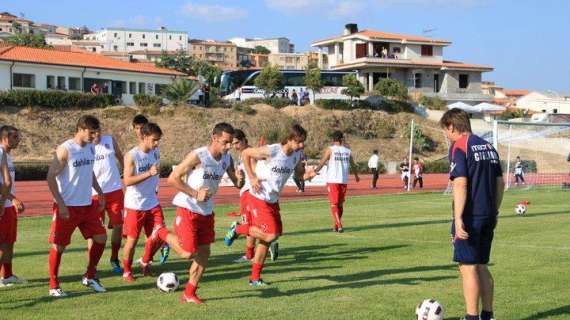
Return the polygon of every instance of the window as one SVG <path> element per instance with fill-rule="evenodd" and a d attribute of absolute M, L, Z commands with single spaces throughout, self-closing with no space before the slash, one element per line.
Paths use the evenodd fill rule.
<path fill-rule="evenodd" d="M 422 45 L 421 48 L 421 55 L 424 56 L 433 56 L 433 46 L 429 45 Z"/>
<path fill-rule="evenodd" d="M 134 46 L 134 42 L 127 42 L 127 46 Z"/>
<path fill-rule="evenodd" d="M 69 90 L 81 90 L 81 79 L 79 78 L 73 77 L 69 77 L 68 80 L 68 86 Z"/>
<path fill-rule="evenodd" d="M 93 47 L 92 50 L 92 52 L 96 52 L 96 47 Z"/>
<path fill-rule="evenodd" d="M 142 47 L 146 47 L 149 45 L 146 43 L 141 42 L 140 45 Z"/>
<path fill-rule="evenodd" d="M 459 87 L 460 89 L 464 89 L 468 88 L 469 84 L 469 75 L 467 74 L 459 74 Z"/>
<path fill-rule="evenodd" d="M 14 73 L 13 76 L 13 87 L 30 88 L 35 88 L 35 75 L 31 74 Z"/>
<path fill-rule="evenodd" d="M 113 48 L 114 51 L 118 51 L 118 46 L 116 45 L 114 45 Z"/>
<path fill-rule="evenodd" d="M 159 34 L 155 35 L 155 39 L 159 39 L 159 35 L 157 35 Z"/>
<path fill-rule="evenodd" d="M 65 90 L 66 88 L 65 86 L 66 82 L 66 78 L 63 76 L 58 76 L 57 79 L 57 89 L 61 90 Z"/>
<path fill-rule="evenodd" d="M 142 38 L 145 39 L 146 35 L 144 34 L 142 34 Z"/>
<path fill-rule="evenodd" d="M 146 84 L 143 82 L 139 82 L 138 85 L 138 90 L 139 94 L 145 94 L 146 92 L 145 87 L 146 89 Z"/>
<path fill-rule="evenodd" d="M 392 49 L 393 53 L 401 53 L 401 48 L 399 47 L 393 47 Z"/>
<path fill-rule="evenodd" d="M 133 95 L 136 94 L 136 82 L 129 82 L 129 94 Z"/>
<path fill-rule="evenodd" d="M 182 40 L 182 36 L 179 36 L 179 40 Z"/>
<path fill-rule="evenodd" d="M 160 95 L 164 89 L 165 88 L 168 86 L 164 84 L 155 84 L 155 95 Z"/>
<path fill-rule="evenodd" d="M 417 88 L 421 88 L 422 86 L 422 74 L 420 73 L 415 73 L 414 76 L 414 87 Z"/>
<path fill-rule="evenodd" d="M 172 35 L 169 35 L 169 40 L 172 40 Z"/>
<path fill-rule="evenodd" d="M 154 42 L 153 47 L 158 48 L 162 47 L 161 46 L 161 44 L 159 43 L 155 43 Z"/>
<path fill-rule="evenodd" d="M 55 77 L 53 76 L 48 75 L 46 78 L 46 88 L 49 89 L 55 89 Z"/>
<path fill-rule="evenodd" d="M 132 36 L 132 34 L 130 32 L 128 36 L 130 39 Z"/>
<path fill-rule="evenodd" d="M 117 35 L 119 34 L 115 33 L 114 34 L 114 38 L 117 38 Z"/>

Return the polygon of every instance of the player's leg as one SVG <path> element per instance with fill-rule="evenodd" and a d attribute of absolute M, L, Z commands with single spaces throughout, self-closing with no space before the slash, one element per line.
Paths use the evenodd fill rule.
<path fill-rule="evenodd" d="M 346 198 L 347 188 L 348 188 L 347 184 L 339 184 L 339 198 L 338 205 L 339 219 L 341 222 L 341 228 L 337 231 L 342 233 L 344 227 L 342 227 L 342 220 L 344 209 L 344 203 Z"/>
<path fill-rule="evenodd" d="M 336 231 L 343 228 L 340 219 L 339 205 L 340 195 L 340 191 L 339 184 L 329 183 L 327 186 L 329 201 L 330 203 L 331 213 L 333 220 L 334 226 L 333 230 Z"/>
<path fill-rule="evenodd" d="M 206 245 L 202 245 L 198 247 L 197 255 L 195 257 L 189 270 L 189 280 L 185 289 L 183 297 L 184 302 L 192 302 L 197 304 L 201 304 L 203 303 L 200 298 L 196 295 L 196 291 L 198 287 L 198 284 L 202 276 L 205 271 L 208 259 L 210 255 L 210 244 Z"/>
<path fill-rule="evenodd" d="M 65 249 L 70 243 L 73 232 L 77 226 L 75 207 L 67 207 L 70 216 L 66 219 L 59 218 L 59 206 L 54 203 L 53 208 L 53 213 L 54 217 L 50 229 L 49 242 L 52 246 L 49 252 L 48 259 L 49 283 L 49 295 L 55 297 L 64 297 L 68 295 L 61 289 L 58 275 L 63 253 L 64 253 Z"/>
<path fill-rule="evenodd" d="M 419 181 L 419 185 L 420 189 L 423 189 L 423 178 L 421 175 L 418 179 Z"/>
<path fill-rule="evenodd" d="M 23 283 L 26 281 L 13 274 L 12 270 L 13 250 L 15 241 L 16 243 L 17 233 L 17 213 L 14 207 L 5 208 L 4 215 L 0 219 L 0 286 L 5 286 L 15 284 Z"/>
<path fill-rule="evenodd" d="M 257 246 L 255 251 L 255 255 L 252 262 L 252 270 L 250 278 L 249 283 L 252 287 L 263 286 L 266 284 L 261 278 L 261 273 L 263 269 L 264 263 L 266 259 L 269 248 L 270 242 L 264 241 L 265 240 L 260 240 Z"/>
<path fill-rule="evenodd" d="M 92 239 L 91 245 L 88 251 L 88 263 L 86 272 L 83 277 L 82 282 L 85 286 L 89 286 L 97 292 L 106 292 L 106 290 L 100 283 L 97 277 L 97 266 L 104 251 L 107 238 L 106 231 L 101 218 L 101 213 L 97 210 L 98 206 L 97 202 L 93 202 L 91 206 L 87 206 L 81 207 L 81 218 L 78 224 L 78 227 L 83 236 L 87 240 Z"/>
<path fill-rule="evenodd" d="M 106 194 L 105 193 L 106 204 L 106 208 L 109 218 L 108 228 L 112 229 L 111 238 L 111 248 L 110 263 L 115 273 L 123 274 L 123 271 L 120 265 L 119 256 L 119 251 L 121 247 L 123 230 L 122 230 L 124 221 L 123 217 L 124 211 L 124 192 L 120 189 L 119 190 Z"/>
<path fill-rule="evenodd" d="M 460 264 L 459 267 L 461 275 L 465 305 L 466 316 L 474 316 L 478 318 L 479 314 L 478 304 L 480 295 L 479 276 L 478 278 L 477 265 L 475 264 Z"/>
<path fill-rule="evenodd" d="M 125 209 L 125 215 L 123 229 L 123 235 L 126 239 L 123 249 L 123 265 L 124 269 L 123 274 L 123 280 L 130 282 L 135 281 L 132 270 L 132 265 L 134 258 L 135 250 L 138 240 L 140 232 L 143 229 L 145 216 L 143 212 L 138 212 L 137 210 Z"/>
<path fill-rule="evenodd" d="M 488 320 L 492 318 L 493 314 L 493 303 L 494 285 L 494 281 L 492 276 L 486 265 L 477 265 L 477 271 L 479 279 L 480 289 L 480 293 L 482 306 L 481 319 L 484 320 Z"/>

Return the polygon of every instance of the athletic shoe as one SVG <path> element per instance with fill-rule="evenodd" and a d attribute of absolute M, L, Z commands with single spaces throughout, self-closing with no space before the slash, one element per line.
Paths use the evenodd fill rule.
<path fill-rule="evenodd" d="M 120 261 L 117 259 L 113 260 L 110 260 L 110 263 L 112 267 L 114 273 L 122 274 L 123 272 L 123 270 L 120 265 Z"/>
<path fill-rule="evenodd" d="M 49 289 L 49 296 L 56 297 L 67 297 L 68 295 L 60 288 L 55 288 L 53 289 Z"/>
<path fill-rule="evenodd" d="M 236 231 L 236 229 L 239 224 L 238 222 L 233 222 L 227 232 L 224 238 L 224 242 L 227 247 L 228 245 L 228 247 L 232 245 L 235 239 L 237 239 L 238 235 Z"/>
<path fill-rule="evenodd" d="M 17 277 L 16 275 L 13 275 L 7 278 L 1 279 L 0 280 L 0 287 L 8 286 L 12 286 L 14 284 L 24 284 L 28 282 L 25 279 Z"/>
<path fill-rule="evenodd" d="M 168 246 L 167 244 L 161 247 L 161 253 L 160 264 L 165 264 L 169 256 L 170 250 L 169 244 Z"/>
<path fill-rule="evenodd" d="M 249 285 L 253 288 L 261 287 L 265 287 L 269 285 L 270 284 L 265 282 L 261 279 L 257 280 L 251 280 L 249 281 Z"/>
<path fill-rule="evenodd" d="M 82 283 L 85 286 L 91 287 L 94 291 L 98 293 L 102 293 L 107 291 L 101 284 L 98 278 L 89 279 L 83 276 Z"/>
<path fill-rule="evenodd" d="M 250 262 L 251 260 L 252 259 L 248 259 L 245 255 L 243 256 L 242 256 L 234 260 L 232 261 L 236 263 Z"/>
<path fill-rule="evenodd" d="M 275 261 L 278 259 L 279 253 L 279 245 L 277 241 L 274 241 L 270 244 L 269 249 L 269 250 L 271 261 Z"/>
<path fill-rule="evenodd" d="M 338 228 L 337 231 L 339 233 L 343 233 L 343 228 L 341 227 L 342 228 Z"/>
<path fill-rule="evenodd" d="M 199 304 L 203 304 L 203 302 L 200 298 L 195 295 L 187 296 L 184 292 L 181 297 L 180 301 L 182 304 L 191 303 Z"/>
<path fill-rule="evenodd" d="M 152 272 L 151 271 L 150 266 L 152 263 L 152 261 L 147 262 L 149 263 L 144 263 L 142 260 L 142 258 L 136 261 L 138 262 L 141 269 L 141 272 L 145 278 L 147 276 L 152 276 Z"/>
<path fill-rule="evenodd" d="M 130 272 L 124 272 L 122 276 L 124 282 L 132 283 L 136 281 L 136 280 L 132 273 Z"/>

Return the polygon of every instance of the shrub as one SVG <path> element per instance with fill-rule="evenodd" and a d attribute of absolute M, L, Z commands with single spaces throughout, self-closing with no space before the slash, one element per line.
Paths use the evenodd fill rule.
<path fill-rule="evenodd" d="M 355 101 L 336 99 L 321 99 L 316 101 L 316 105 L 324 109 L 331 110 L 344 110 L 365 109 L 369 109 L 373 110 L 378 109 L 371 104 L 367 101 L 363 100 L 353 100 Z"/>
<path fill-rule="evenodd" d="M 195 81 L 193 82 L 189 81 L 185 79 L 177 79 L 171 84 L 165 87 L 162 96 L 167 99 L 175 105 L 187 103 L 190 98 L 199 88 L 199 83 Z"/>
<path fill-rule="evenodd" d="M 381 105 L 380 103 L 379 109 L 385 111 L 389 113 L 395 113 L 406 112 L 411 113 L 415 112 L 413 107 L 410 103 L 402 101 L 392 100 L 382 100 Z"/>
<path fill-rule="evenodd" d="M 407 99 L 408 91 L 404 84 L 397 80 L 388 78 L 387 79 L 383 79 L 378 82 L 374 87 L 374 91 L 380 95 L 388 97 L 392 97 L 400 99 Z"/>
<path fill-rule="evenodd" d="M 507 120 L 515 118 L 524 118 L 525 116 L 525 112 L 522 110 L 505 110 L 500 116 L 501 120 Z"/>
<path fill-rule="evenodd" d="M 49 162 L 14 162 L 16 181 L 38 181 L 46 179 L 49 166 Z"/>
<path fill-rule="evenodd" d="M 285 107 L 291 104 L 290 100 L 286 98 L 274 96 L 275 97 L 261 98 L 255 98 L 247 99 L 241 102 L 242 103 L 248 106 L 254 105 L 257 104 L 266 104 L 278 109 Z"/>
<path fill-rule="evenodd" d="M 23 107 L 38 106 L 50 108 L 72 108 L 76 107 L 81 108 L 99 108 L 114 105 L 114 100 L 112 95 L 101 95 L 97 96 L 78 92 L 52 91 L 28 90 L 12 90 L 0 92 L 0 106 L 10 106 Z"/>
<path fill-rule="evenodd" d="M 239 112 L 243 113 L 247 115 L 252 115 L 256 114 L 256 110 L 254 109 L 249 105 L 245 104 L 241 102 L 237 102 L 232 105 L 232 109 Z"/>
<path fill-rule="evenodd" d="M 149 106 L 160 106 L 162 103 L 162 98 L 157 96 L 152 96 L 145 94 L 136 94 L 133 96 L 134 102 L 135 100 L 136 105 L 144 107 Z"/>
<path fill-rule="evenodd" d="M 442 99 L 438 97 L 431 97 L 423 96 L 419 99 L 419 103 L 429 109 L 434 110 L 447 110 L 447 103 Z"/>
<path fill-rule="evenodd" d="M 366 161 L 361 161 L 363 162 L 358 162 L 356 163 L 357 171 L 360 174 L 368 174 L 370 173 L 370 169 L 368 167 L 368 162 Z M 386 168 L 384 163 L 381 161 L 379 161 L 378 167 L 379 173 L 384 173 L 386 172 Z"/>
<path fill-rule="evenodd" d="M 440 160 L 428 161 L 424 161 L 424 173 L 448 173 L 449 171 L 449 164 L 448 160 L 444 159 Z"/>

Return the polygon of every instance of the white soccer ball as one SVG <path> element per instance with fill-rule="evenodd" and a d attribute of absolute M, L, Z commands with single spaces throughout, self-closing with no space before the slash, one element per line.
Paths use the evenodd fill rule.
<path fill-rule="evenodd" d="M 433 299 L 426 299 L 419 304 L 416 308 L 416 314 L 418 320 L 442 320 L 444 316 L 443 308 L 440 303 Z"/>
<path fill-rule="evenodd" d="M 523 204 L 519 204 L 515 207 L 515 211 L 517 215 L 523 215 L 525 214 L 527 210 L 527 206 Z"/>
<path fill-rule="evenodd" d="M 160 291 L 167 293 L 169 293 L 173 292 L 178 289 L 179 285 L 179 281 L 177 276 L 175 273 L 171 272 L 167 272 L 160 274 L 160 275 L 157 279 L 157 286 Z"/>

